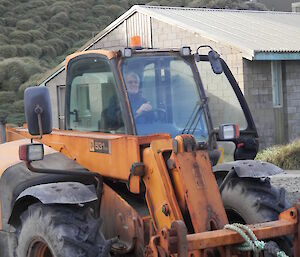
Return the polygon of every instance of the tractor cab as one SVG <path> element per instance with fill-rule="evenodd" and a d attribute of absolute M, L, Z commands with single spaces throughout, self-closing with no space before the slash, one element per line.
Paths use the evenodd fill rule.
<path fill-rule="evenodd" d="M 115 134 L 125 134 L 141 136 L 162 133 L 170 134 L 173 138 L 181 134 L 192 134 L 198 142 L 206 142 L 211 149 L 217 148 L 217 139 L 222 149 L 232 148 L 231 155 L 236 159 L 251 159 L 255 157 L 258 148 L 256 128 L 245 100 L 238 86 L 226 64 L 213 49 L 208 55 L 191 54 L 190 47 L 184 47 L 180 49 L 152 49 L 126 48 L 122 51 L 116 52 L 101 50 L 94 50 L 74 54 L 68 57 L 66 63 L 67 76 L 65 130 L 71 130 L 101 132 Z M 240 138 L 236 135 L 240 133 Z M 251 144 L 251 149 L 247 146 Z"/>

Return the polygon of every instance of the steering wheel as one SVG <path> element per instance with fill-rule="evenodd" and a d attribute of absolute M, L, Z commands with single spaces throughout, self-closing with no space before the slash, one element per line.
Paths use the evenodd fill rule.
<path fill-rule="evenodd" d="M 154 114 L 153 110 L 149 110 L 151 111 L 146 111 L 142 112 L 134 117 L 135 118 L 135 122 L 140 124 L 145 123 L 152 123 L 154 119 Z"/>
<path fill-rule="evenodd" d="M 167 121 L 167 113 L 165 109 L 161 108 L 154 108 L 153 107 L 152 112 L 155 113 L 155 121 L 163 121 L 163 122 Z"/>
<path fill-rule="evenodd" d="M 153 109 L 149 111 L 145 111 L 141 113 L 140 114 L 135 116 L 135 119 L 136 123 L 151 123 L 154 121 L 166 121 L 167 119 L 167 113 L 165 109 L 161 108 L 153 108 Z"/>

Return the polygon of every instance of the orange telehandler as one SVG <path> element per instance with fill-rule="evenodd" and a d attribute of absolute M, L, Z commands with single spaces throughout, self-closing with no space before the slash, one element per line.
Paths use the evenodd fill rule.
<path fill-rule="evenodd" d="M 128 47 L 119 51 L 91 50 L 70 55 L 66 59 L 65 130 L 52 129 L 52 116 L 48 88 L 42 86 L 27 88 L 24 97 L 27 126 L 20 128 L 7 126 L 6 137 L 8 142 L 0 145 L 0 194 L 1 198 L 0 241 L 0 257 L 45 257 L 168 256 L 188 257 L 195 256 L 207 257 L 252 256 L 284 256 L 283 250 L 289 256 L 300 257 L 300 243 L 299 202 L 291 208 L 285 200 L 285 190 L 272 187 L 268 176 L 279 173 L 280 169 L 271 164 L 249 160 L 255 156 L 258 147 L 257 134 L 249 109 L 233 77 L 225 63 L 212 48 L 207 55 L 193 54 L 188 46 L 177 49 L 144 49 L 140 47 Z M 195 62 L 207 62 L 215 74 L 225 74 L 247 113 L 248 128 L 240 132 L 236 124 L 224 124 L 214 130 L 205 91 Z M 232 141 L 237 147 L 234 154 L 236 161 L 217 165 L 220 155 L 216 141 Z M 240 247 L 246 240 L 247 246 Z"/>

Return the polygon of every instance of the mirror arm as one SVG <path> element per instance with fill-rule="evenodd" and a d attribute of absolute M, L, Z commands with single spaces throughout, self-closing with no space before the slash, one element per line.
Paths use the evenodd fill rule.
<path fill-rule="evenodd" d="M 42 124 L 41 115 L 42 114 L 38 113 L 38 124 L 39 128 L 40 138 L 38 139 L 42 139 L 43 135 Z"/>
<path fill-rule="evenodd" d="M 216 129 L 212 129 L 210 133 L 209 132 L 208 143 L 208 150 L 213 150 L 214 148 L 213 143 L 212 145 L 212 140 L 214 135 L 217 135 L 218 131 Z"/>
<path fill-rule="evenodd" d="M 34 110 L 34 111 L 37 115 L 38 121 L 39 132 L 40 136 L 39 139 L 42 139 L 43 135 L 42 122 L 41 115 L 43 112 L 42 106 L 41 108 L 39 105 L 37 105 Z"/>
<path fill-rule="evenodd" d="M 214 51 L 212 47 L 208 45 L 201 45 L 197 48 L 196 53 L 200 54 L 199 53 L 199 49 L 202 48 L 209 48 L 209 49 Z"/>

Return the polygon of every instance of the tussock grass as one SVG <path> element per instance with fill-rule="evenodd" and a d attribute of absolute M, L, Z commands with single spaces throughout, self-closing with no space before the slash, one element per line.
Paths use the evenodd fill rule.
<path fill-rule="evenodd" d="M 300 169 L 300 139 L 297 139 L 291 143 L 284 145 L 277 145 L 266 149 L 258 153 L 256 159 L 272 163 L 282 168 L 283 169 Z"/>

